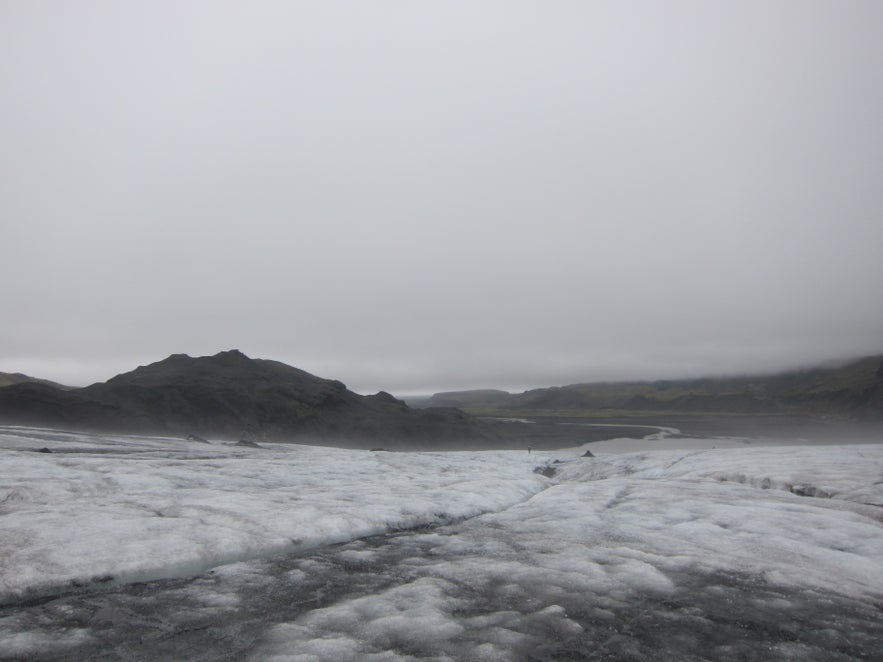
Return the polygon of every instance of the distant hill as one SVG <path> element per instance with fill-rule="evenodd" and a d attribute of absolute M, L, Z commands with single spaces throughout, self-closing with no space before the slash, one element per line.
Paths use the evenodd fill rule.
<path fill-rule="evenodd" d="M 515 394 L 487 390 L 438 393 L 424 401 L 424 406 L 455 406 L 474 413 L 509 415 L 520 414 L 608 415 L 665 413 L 822 415 L 862 419 L 883 419 L 883 356 L 873 356 L 832 367 L 822 367 L 770 375 L 674 380 L 588 383 L 538 389 Z"/>
<path fill-rule="evenodd" d="M 12 373 L 0 372 L 0 387 L 8 386 L 23 383 L 41 383 L 58 389 L 67 390 L 75 388 L 47 380 L 34 377 L 21 373 Z"/>
<path fill-rule="evenodd" d="M 421 406 L 469 408 L 495 407 L 511 398 L 511 394 L 504 390 L 492 389 L 482 389 L 480 390 L 455 391 L 436 393 L 429 398 L 419 399 L 414 399 L 414 403 L 419 402 Z"/>
<path fill-rule="evenodd" d="M 0 421 L 9 424 L 46 425 L 84 429 L 158 433 L 257 440 L 300 440 L 411 445 L 432 442 L 481 440 L 489 433 L 475 418 L 450 408 L 415 410 L 385 392 L 367 396 L 355 394 L 338 381 L 320 378 L 280 362 L 250 358 L 236 349 L 212 356 L 192 358 L 182 353 L 82 389 L 62 390 L 39 382 L 23 382 L 0 389 Z"/>

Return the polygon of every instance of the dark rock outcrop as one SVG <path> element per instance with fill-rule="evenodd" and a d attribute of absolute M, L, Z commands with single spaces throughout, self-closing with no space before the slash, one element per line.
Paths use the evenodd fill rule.
<path fill-rule="evenodd" d="M 236 442 L 235 446 L 239 447 L 258 448 L 263 448 L 259 444 L 253 441 L 244 439 Z"/>
<path fill-rule="evenodd" d="M 548 466 L 540 466 L 534 468 L 533 473 L 539 474 L 545 477 L 549 478 L 553 478 L 557 474 L 557 470 L 553 467 L 546 465 Z"/>

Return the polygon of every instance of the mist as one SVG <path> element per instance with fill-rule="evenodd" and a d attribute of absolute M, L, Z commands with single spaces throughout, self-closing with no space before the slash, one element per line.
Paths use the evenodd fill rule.
<path fill-rule="evenodd" d="M 743 3 L 494 2 L 418 4 L 403 2 L 85 2 L 65 4 L 7 0 L 0 5 L 0 228 L 4 249 L 0 368 L 81 386 L 176 353 L 203 355 L 234 348 L 343 381 L 359 392 L 426 393 L 454 388 L 499 387 L 511 390 L 576 382 L 766 372 L 883 351 L 883 307 L 879 306 L 883 237 L 883 87 L 876 83 L 883 56 L 883 5 L 874 1 Z"/>

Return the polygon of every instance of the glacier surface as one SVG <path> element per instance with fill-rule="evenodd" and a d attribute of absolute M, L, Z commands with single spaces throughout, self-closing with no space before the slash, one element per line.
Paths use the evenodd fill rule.
<path fill-rule="evenodd" d="M 252 659 L 299 660 L 806 659 L 829 660 L 879 659 L 883 627 L 883 444 L 763 446 L 690 439 L 688 449 L 665 448 L 665 435 L 650 435 L 641 450 L 581 457 L 585 448 L 615 450 L 617 442 L 549 452 L 510 451 L 393 453 L 275 444 L 255 448 L 154 437 L 84 435 L 50 430 L 0 427 L 0 659 Z"/>

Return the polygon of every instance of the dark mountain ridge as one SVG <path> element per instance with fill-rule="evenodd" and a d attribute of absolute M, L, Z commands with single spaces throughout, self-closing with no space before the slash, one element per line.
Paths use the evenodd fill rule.
<path fill-rule="evenodd" d="M 720 422 L 728 413 L 740 417 L 738 428 L 744 427 L 746 413 L 754 420 L 780 419 L 869 421 L 878 426 L 883 419 L 883 356 L 869 357 L 834 367 L 817 368 L 773 375 L 612 383 L 589 383 L 532 390 L 515 394 L 491 389 L 436 394 L 416 409 L 384 392 L 367 396 L 356 394 L 339 381 L 320 378 L 275 360 L 253 359 L 236 350 L 195 358 L 180 353 L 87 387 L 66 390 L 32 379 L 0 388 L 0 424 L 33 425 L 81 430 L 208 437 L 257 441 L 297 441 L 363 447 L 414 449 L 517 448 L 545 443 L 558 448 L 612 435 L 613 429 L 555 425 L 552 421 L 583 418 L 618 424 L 677 422 L 676 427 L 696 427 L 698 418 Z M 541 427 L 478 420 L 476 415 L 546 420 Z"/>
<path fill-rule="evenodd" d="M 58 389 L 69 390 L 75 387 L 68 386 L 47 380 L 34 377 L 21 373 L 14 373 L 0 372 L 0 387 L 23 383 L 41 383 Z"/>
<path fill-rule="evenodd" d="M 854 360 L 838 366 L 822 367 L 768 375 L 648 381 L 582 383 L 565 386 L 535 389 L 519 393 L 486 390 L 439 393 L 424 401 L 424 406 L 451 406 L 473 412 L 504 415 L 558 413 L 577 415 L 649 414 L 653 412 L 799 415 L 830 416 L 861 420 L 883 420 L 883 355 Z"/>
<path fill-rule="evenodd" d="M 277 361 L 250 358 L 236 349 L 211 356 L 194 358 L 180 353 L 84 388 L 63 391 L 44 384 L 26 383 L 0 388 L 0 421 L 9 424 L 64 426 L 80 429 L 206 436 L 236 439 L 287 441 L 303 440 L 358 444 L 372 442 L 396 445 L 481 440 L 489 433 L 475 418 L 451 408 L 415 410 L 385 392 L 367 396 L 356 394 L 339 381 L 320 378 Z"/>

